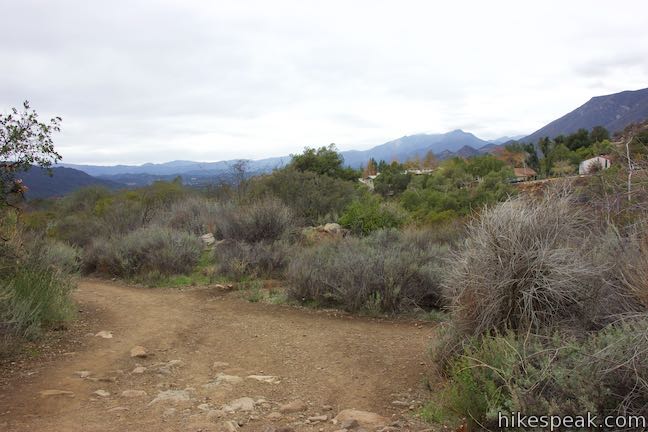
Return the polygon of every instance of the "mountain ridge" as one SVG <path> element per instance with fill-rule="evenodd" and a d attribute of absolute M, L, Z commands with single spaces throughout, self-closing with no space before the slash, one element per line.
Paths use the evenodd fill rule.
<path fill-rule="evenodd" d="M 357 168 L 367 163 L 370 158 L 387 161 L 396 160 L 401 162 L 414 157 L 424 157 L 429 151 L 442 158 L 454 155 L 463 148 L 465 153 L 479 152 L 483 148 L 489 148 L 497 145 L 479 138 L 472 133 L 457 129 L 446 133 L 434 134 L 416 134 L 403 136 L 371 148 L 367 150 L 348 150 L 340 152 L 344 158 L 345 165 Z M 228 171 L 236 160 L 231 160 L 212 162 L 200 162 L 179 160 L 160 163 L 146 163 L 139 165 L 121 165 L 108 166 L 84 164 L 58 164 L 60 166 L 79 170 L 96 177 L 117 180 L 124 176 L 134 179 L 136 175 L 165 176 L 177 175 L 184 176 L 218 176 Z M 249 161 L 248 170 L 253 173 L 267 172 L 290 163 L 290 156 L 283 156 Z M 473 151 L 466 150 L 469 146 Z"/>
<path fill-rule="evenodd" d="M 574 110 L 549 123 L 536 131 L 520 140 L 524 142 L 535 143 L 541 138 L 545 137 L 554 138 L 559 135 L 565 135 L 573 133 L 582 128 L 589 130 L 596 126 L 603 126 L 612 134 L 622 131 L 627 125 L 645 120 L 648 116 L 648 88 L 636 90 L 629 90 L 606 95 L 592 97 L 585 103 Z"/>

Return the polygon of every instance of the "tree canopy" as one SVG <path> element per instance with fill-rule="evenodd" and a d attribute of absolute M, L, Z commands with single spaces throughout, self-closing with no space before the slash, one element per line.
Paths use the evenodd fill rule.
<path fill-rule="evenodd" d="M 299 171 L 303 172 L 308 171 L 323 175 L 348 180 L 353 180 L 358 178 L 359 174 L 356 170 L 348 167 L 344 167 L 344 158 L 337 150 L 335 144 L 331 144 L 327 147 L 324 146 L 317 149 L 306 147 L 303 154 L 291 155 L 292 160 L 290 166 Z"/>
<path fill-rule="evenodd" d="M 8 196 L 15 194 L 22 196 L 26 188 L 16 176 L 17 172 L 26 171 L 33 166 L 48 169 L 62 158 L 54 149 L 52 134 L 60 131 L 61 117 L 54 117 L 48 122 L 40 122 L 36 111 L 31 108 L 29 102 L 25 101 L 22 106 L 22 110 L 13 107 L 8 115 L 0 114 L 0 173 L 1 201 L 6 204 Z"/>

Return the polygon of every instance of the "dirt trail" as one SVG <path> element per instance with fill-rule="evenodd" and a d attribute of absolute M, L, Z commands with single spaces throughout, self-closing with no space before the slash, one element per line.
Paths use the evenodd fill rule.
<path fill-rule="evenodd" d="M 76 345 L 68 352 L 47 360 L 38 359 L 13 372 L 0 387 L 0 431 L 60 432 L 67 431 L 210 431 L 228 430 L 227 420 L 241 423 L 241 431 L 264 431 L 268 425 L 291 426 L 295 430 L 332 431 L 340 428 L 329 421 L 307 422 L 308 416 L 327 415 L 329 419 L 341 410 L 352 408 L 380 413 L 402 430 L 418 430 L 411 419 L 410 402 L 421 399 L 427 360 L 425 356 L 433 330 L 431 326 L 399 321 L 395 322 L 347 316 L 343 314 L 248 302 L 231 293 L 207 287 L 182 290 L 137 288 L 93 279 L 82 279 L 74 296 L 82 312 L 76 326 Z M 229 412 L 223 406 L 245 396 L 255 402 L 252 410 Z M 281 405 L 299 399 L 308 406 L 302 412 L 277 414 Z M 151 403 L 160 391 L 181 390 L 166 394 L 189 399 Z M 136 345 L 144 346 L 150 355 L 145 358 L 132 358 L 129 351 Z M 74 395 L 41 396 L 43 390 L 67 390 Z M 248 375 L 274 376 L 279 383 L 259 382 Z M 142 390 L 145 396 L 127 398 L 121 394 L 126 390 Z M 112 332 L 113 338 L 106 339 L 93 335 L 104 330 Z M 148 368 L 143 374 L 132 373 L 138 365 Z M 111 395 L 102 397 L 93 393 L 102 389 Z M 81 378 L 77 371 L 90 371 L 89 377 Z M 219 373 L 228 377 L 215 382 Z M 214 367 L 214 361 L 228 364 Z"/>

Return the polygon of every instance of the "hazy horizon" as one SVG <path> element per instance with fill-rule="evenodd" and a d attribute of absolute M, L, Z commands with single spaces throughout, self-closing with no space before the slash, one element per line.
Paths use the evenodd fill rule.
<path fill-rule="evenodd" d="M 158 163 L 176 160 L 209 161 L 279 157 L 311 147 L 336 143 L 340 150 L 363 150 L 405 135 L 447 132 L 459 128 L 486 140 L 531 133 L 596 96 L 648 87 L 648 36 L 643 21 L 648 9 L 646 2 L 630 1 L 621 6 L 602 1 L 546 2 L 531 4 L 509 1 L 478 3 L 463 1 L 440 5 L 420 1 L 398 2 L 276 2 L 120 1 L 92 4 L 78 0 L 10 2 L 3 0 L 4 23 L 0 34 L 6 42 L 0 49 L 7 62 L 0 71 L 0 112 L 29 100 L 42 117 L 63 116 L 62 133 L 55 136 L 55 144 L 65 163 L 98 165 Z"/>

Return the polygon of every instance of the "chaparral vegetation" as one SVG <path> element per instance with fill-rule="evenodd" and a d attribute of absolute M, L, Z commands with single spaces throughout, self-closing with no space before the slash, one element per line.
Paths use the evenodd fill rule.
<path fill-rule="evenodd" d="M 0 119 L 2 158 L 0 268 L 0 331 L 3 353 L 25 338 L 36 338 L 45 329 L 75 316 L 70 295 L 76 275 L 95 275 L 153 287 L 239 283 L 253 289 L 247 294 L 250 301 L 283 302 L 377 316 L 405 315 L 442 317 L 431 350 L 434 371 L 444 380 L 420 414 L 426 420 L 455 427 L 494 430 L 499 413 L 529 412 L 570 416 L 589 411 L 600 415 L 625 414 L 648 416 L 648 186 L 646 172 L 648 133 L 645 125 L 632 127 L 613 139 L 603 127 L 540 141 L 538 145 L 511 143 L 490 154 L 437 160 L 434 155 L 402 162 L 370 161 L 361 169 L 350 168 L 334 146 L 305 150 L 284 167 L 259 176 L 240 175 L 234 182 L 206 188 L 187 188 L 180 179 L 154 182 L 145 187 L 115 190 L 93 185 L 57 199 L 23 202 L 20 172 L 34 165 L 47 169 L 60 159 L 52 144 L 60 119 L 43 124 L 28 104 Z M 614 162 L 610 168 L 590 165 L 586 176 L 574 177 L 581 161 L 604 154 Z M 269 295 L 259 287 L 267 280 L 279 281 L 282 293 Z"/>

